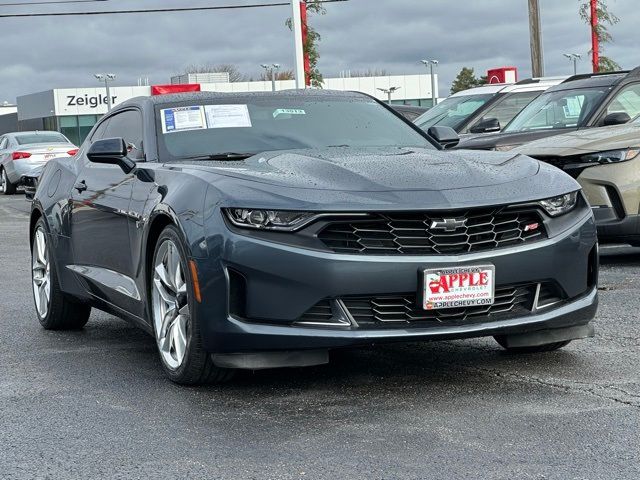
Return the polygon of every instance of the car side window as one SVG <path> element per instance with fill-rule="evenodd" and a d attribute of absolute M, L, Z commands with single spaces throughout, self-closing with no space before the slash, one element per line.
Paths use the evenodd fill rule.
<path fill-rule="evenodd" d="M 109 121 L 109 118 L 98 125 L 94 131 L 91 137 L 91 143 L 101 139 L 106 138 L 104 134 L 105 134 Z"/>
<path fill-rule="evenodd" d="M 637 83 L 626 86 L 619 91 L 608 106 L 606 111 L 605 116 L 614 113 L 627 113 L 632 119 L 639 115 L 640 115 L 640 83 Z"/>
<path fill-rule="evenodd" d="M 520 92 L 507 95 L 490 107 L 487 111 L 483 113 L 482 118 L 478 120 L 480 121 L 491 118 L 497 118 L 502 128 L 508 124 L 516 115 L 534 99 L 540 95 L 541 91 L 533 91 L 531 92 Z"/>
<path fill-rule="evenodd" d="M 6 137 L 2 137 L 0 141 L 0 150 L 3 150 L 7 148 L 8 141 Z"/>
<path fill-rule="evenodd" d="M 142 144 L 143 134 L 143 126 L 142 117 L 139 111 L 135 110 L 128 110 L 114 115 L 109 119 L 108 126 L 105 133 L 105 138 L 123 138 L 130 147 L 130 156 L 135 159 L 139 159 L 143 158 Z"/>

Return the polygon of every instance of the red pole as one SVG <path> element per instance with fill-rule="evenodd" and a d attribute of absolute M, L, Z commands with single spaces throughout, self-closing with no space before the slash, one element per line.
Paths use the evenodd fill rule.
<path fill-rule="evenodd" d="M 591 0 L 591 19 L 592 41 L 592 60 L 593 72 L 596 73 L 599 71 L 599 44 L 597 32 L 598 21 L 597 10 L 597 4 L 598 0 Z"/>
<path fill-rule="evenodd" d="M 307 24 L 307 7 L 305 1 L 300 1 L 301 22 L 302 30 L 303 52 L 304 60 L 305 84 L 308 88 L 311 84 L 310 71 L 310 63 L 309 54 L 307 48 L 308 29 Z"/>

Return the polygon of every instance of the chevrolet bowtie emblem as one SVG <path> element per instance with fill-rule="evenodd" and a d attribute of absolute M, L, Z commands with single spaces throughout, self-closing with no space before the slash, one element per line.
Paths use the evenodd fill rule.
<path fill-rule="evenodd" d="M 458 229 L 466 226 L 467 219 L 463 218 L 445 218 L 441 220 L 433 220 L 430 226 L 430 230 L 443 230 L 446 232 L 452 232 Z"/>

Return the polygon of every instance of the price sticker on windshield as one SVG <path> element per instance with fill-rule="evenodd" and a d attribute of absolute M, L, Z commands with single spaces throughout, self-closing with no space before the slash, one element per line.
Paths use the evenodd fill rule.
<path fill-rule="evenodd" d="M 206 116 L 207 128 L 211 129 L 224 128 L 245 128 L 252 127 L 251 120 L 247 104 L 231 104 L 229 105 L 207 105 L 204 107 Z"/>
<path fill-rule="evenodd" d="M 164 134 L 174 132 L 202 129 L 206 128 L 204 110 L 202 106 L 190 106 L 186 107 L 169 108 L 161 110 L 162 128 Z"/>

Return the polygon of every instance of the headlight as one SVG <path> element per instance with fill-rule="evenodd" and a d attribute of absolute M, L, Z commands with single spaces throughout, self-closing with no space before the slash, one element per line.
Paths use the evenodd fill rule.
<path fill-rule="evenodd" d="M 640 154 L 640 148 L 627 148 L 629 149 L 612 150 L 584 155 L 580 157 L 581 161 L 587 163 L 596 163 L 605 164 L 621 162 L 633 159 Z"/>
<path fill-rule="evenodd" d="M 550 216 L 555 217 L 566 213 L 572 210 L 576 206 L 578 197 L 578 191 L 571 193 L 539 201 L 540 204 Z"/>
<path fill-rule="evenodd" d="M 286 211 L 234 208 L 227 208 L 223 210 L 227 217 L 235 226 L 258 229 L 264 229 L 280 231 L 292 231 L 304 225 L 314 214 L 310 212 Z"/>
<path fill-rule="evenodd" d="M 515 148 L 520 145 L 501 145 L 494 147 L 495 152 L 496 151 L 501 151 L 506 152 L 504 151 L 509 151 Z"/>

